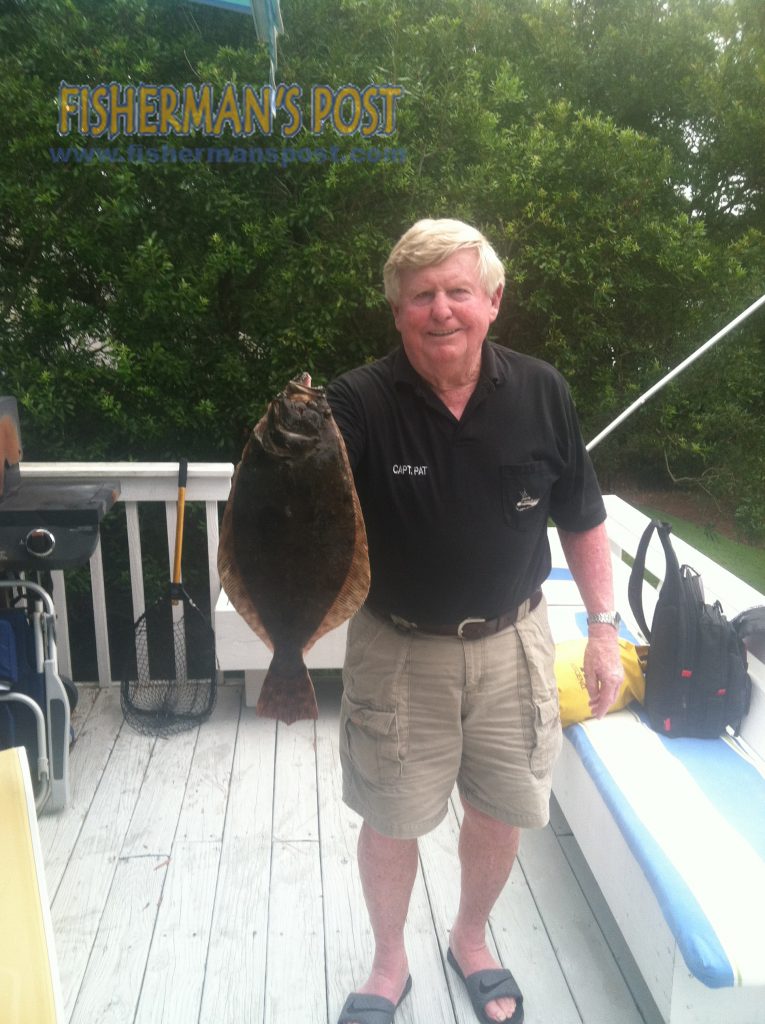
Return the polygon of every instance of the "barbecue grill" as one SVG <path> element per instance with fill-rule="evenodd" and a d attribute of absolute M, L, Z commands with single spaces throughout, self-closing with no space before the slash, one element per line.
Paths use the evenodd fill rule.
<path fill-rule="evenodd" d="M 10 570 L 17 571 L 64 569 L 84 564 L 94 552 L 98 539 L 100 522 L 119 496 L 119 484 L 114 482 L 40 477 L 24 480 L 20 468 L 22 454 L 16 399 L 0 397 L 0 571 Z"/>
<path fill-rule="evenodd" d="M 0 711 L 12 708 L 12 720 L 7 728 L 13 745 L 26 745 L 31 768 L 37 765 L 35 794 L 38 810 L 45 804 L 54 810 L 64 808 L 68 800 L 69 701 L 58 671 L 55 636 L 55 611 L 52 600 L 41 586 L 19 576 L 82 565 L 92 556 L 98 542 L 100 522 L 120 495 L 117 482 L 39 477 L 25 480 L 21 471 L 22 451 L 17 404 L 12 397 L 0 397 L 0 576 L 0 624 L 5 626 L 3 634 L 12 648 L 0 665 Z"/>

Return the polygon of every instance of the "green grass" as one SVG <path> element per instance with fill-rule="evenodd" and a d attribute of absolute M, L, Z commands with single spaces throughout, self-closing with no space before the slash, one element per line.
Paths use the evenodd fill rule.
<path fill-rule="evenodd" d="M 680 538 L 699 550 L 760 592 L 765 594 L 765 548 L 747 545 L 730 539 L 691 522 L 647 506 L 637 506 L 645 514 L 653 518 L 659 518 L 670 523 L 675 534 Z"/>

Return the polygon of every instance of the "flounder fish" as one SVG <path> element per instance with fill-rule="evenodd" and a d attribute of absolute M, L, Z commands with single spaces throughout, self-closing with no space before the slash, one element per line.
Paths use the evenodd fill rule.
<path fill-rule="evenodd" d="M 319 715 L 314 690 L 302 655 L 323 635 L 349 618 L 362 604 L 368 592 L 370 579 L 366 532 L 345 447 L 322 388 L 312 388 L 307 373 L 292 382 L 273 401 L 252 432 L 236 470 L 222 523 L 218 559 L 221 583 L 235 609 L 274 653 L 256 708 L 257 714 L 290 723 Z"/>

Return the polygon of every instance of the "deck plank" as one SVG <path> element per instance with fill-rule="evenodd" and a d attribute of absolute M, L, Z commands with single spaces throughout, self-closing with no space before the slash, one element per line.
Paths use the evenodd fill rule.
<path fill-rule="evenodd" d="M 615 1021 L 621 1024 L 642 1024 L 640 1015 L 635 1006 L 625 981 L 552 830 L 548 828 L 541 830 L 527 830 L 523 836 L 519 860 L 544 922 L 544 926 L 582 1021 L 586 1024 Z M 533 992 L 534 1006 L 541 1004 L 544 992 Z M 547 1019 L 551 1019 L 553 1013 L 549 1009 Z"/>
<path fill-rule="evenodd" d="M 199 1017 L 221 849 L 220 841 L 180 841 L 175 842 L 169 864 L 135 1019 L 136 1024 L 178 1024 L 182 1022 L 196 1022 Z"/>
<path fill-rule="evenodd" d="M 70 801 L 65 813 L 43 813 L 39 820 L 39 828 L 46 869 L 46 877 L 51 900 L 55 897 L 78 837 L 90 810 L 93 799 L 123 723 L 118 690 L 102 691 L 94 687 L 82 688 L 73 719 L 77 739 L 70 752 Z"/>
<path fill-rule="evenodd" d="M 306 1015 L 312 1020 L 323 1020 L 327 1014 L 321 866 L 320 862 L 315 725 L 313 719 L 286 725 L 280 722 L 277 727 L 274 788 L 273 840 L 269 900 L 267 970 L 264 1024 L 275 1024 Z"/>
<path fill-rule="evenodd" d="M 294 1020 L 322 1021 L 326 1019 L 326 995 L 321 873 L 318 841 L 275 841 L 273 845 L 268 930 L 268 950 L 265 980 L 265 1024 L 282 1024 Z"/>
<path fill-rule="evenodd" d="M 257 718 L 253 708 L 242 707 L 232 771 L 230 792 L 225 825 L 201 1013 L 200 1024 L 259 1024 L 263 1019 L 265 999 L 265 966 L 267 953 L 268 899 L 270 884 L 276 722 Z"/>
<path fill-rule="evenodd" d="M 120 854 L 121 858 L 127 858 L 152 855 L 169 857 L 175 837 L 187 782 L 200 729 L 194 728 L 170 738 L 156 738 L 138 801 Z"/>
<path fill-rule="evenodd" d="M 136 806 L 128 828 L 105 908 L 98 929 L 86 975 L 72 1015 L 72 1024 L 90 1024 L 93 1020 L 105 1024 L 129 1024 L 133 1021 L 150 948 L 185 789 L 199 730 L 193 729 L 169 739 L 157 739 L 154 744 Z"/>
<path fill-rule="evenodd" d="M 279 723 L 277 727 L 276 762 L 274 782 L 274 810 L 273 833 L 275 841 L 318 841 L 317 779 L 316 774 L 316 740 L 314 720 L 306 720 L 287 725 Z"/>
<path fill-rule="evenodd" d="M 373 953 L 373 940 L 364 907 L 361 885 L 356 866 L 356 851 L 360 822 L 359 817 L 342 802 L 340 765 L 337 750 L 337 708 L 330 709 L 326 701 L 320 701 L 320 714 L 316 724 L 317 764 L 317 779 L 319 802 L 320 848 L 323 888 L 327 897 L 324 904 L 324 919 L 329 1019 L 336 1019 L 348 993 L 364 982 Z"/>
<path fill-rule="evenodd" d="M 165 879 L 168 860 L 158 855 L 120 860 L 117 866 L 106 906 L 103 913 L 86 972 L 71 1018 L 72 1024 L 132 1024 L 134 1017 Z"/>
<path fill-rule="evenodd" d="M 139 735 L 124 727 L 120 732 L 99 784 L 52 904 L 52 913 L 66 1017 L 71 1016 L 111 887 L 117 865 L 117 859 L 135 807 L 154 742 L 153 738 Z"/>
<path fill-rule="evenodd" d="M 647 1024 L 662 1024 L 662 1018 L 648 987 L 640 972 L 596 882 L 580 848 L 573 835 L 559 837 L 562 852 L 568 861 L 590 909 L 601 930 L 611 954 L 621 973 L 639 1011 L 639 1015 L 636 1019 Z"/>
<path fill-rule="evenodd" d="M 237 687 L 223 687 L 218 690 L 216 705 L 210 718 L 200 729 L 191 770 L 185 790 L 176 841 L 221 841 L 223 834 L 235 743 L 241 705 L 241 690 Z"/>
<path fill-rule="evenodd" d="M 234 687 L 221 687 L 211 718 L 198 729 L 190 769 L 173 780 L 183 794 L 163 891 L 136 1014 L 136 1024 L 174 1024 L 177 1020 L 198 1021 L 200 1012 L 225 821 L 241 703 L 241 691 Z M 173 747 L 185 743 L 184 733 L 170 738 Z"/>

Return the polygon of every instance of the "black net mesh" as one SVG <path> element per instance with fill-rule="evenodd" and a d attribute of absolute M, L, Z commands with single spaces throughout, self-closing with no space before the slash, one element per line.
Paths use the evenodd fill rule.
<path fill-rule="evenodd" d="M 174 607 L 170 594 L 147 610 L 135 625 L 135 652 L 122 671 L 121 694 L 122 711 L 128 724 L 138 732 L 165 736 L 196 726 L 210 715 L 216 699 L 216 662 L 213 630 L 207 620 L 188 595 L 183 592 Z"/>

